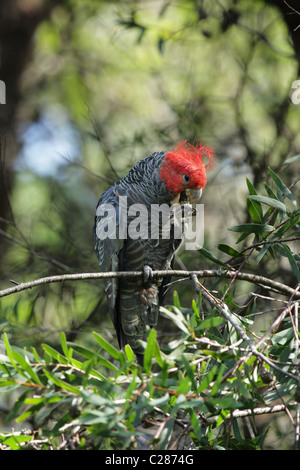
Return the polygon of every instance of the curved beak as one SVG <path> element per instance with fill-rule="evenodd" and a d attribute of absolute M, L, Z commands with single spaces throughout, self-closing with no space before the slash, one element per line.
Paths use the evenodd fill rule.
<path fill-rule="evenodd" d="M 178 204 L 194 204 L 198 203 L 201 197 L 202 193 L 202 189 L 186 189 L 181 193 L 176 195 L 176 197 L 171 201 L 171 205 Z"/>
<path fill-rule="evenodd" d="M 187 200 L 189 204 L 193 204 L 198 203 L 202 195 L 202 190 L 201 188 L 199 189 L 186 189 L 186 194 Z"/>

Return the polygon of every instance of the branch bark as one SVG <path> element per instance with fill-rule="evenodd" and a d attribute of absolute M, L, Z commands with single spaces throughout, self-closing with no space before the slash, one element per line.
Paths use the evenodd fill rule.
<path fill-rule="evenodd" d="M 197 276 L 197 278 L 211 278 L 218 277 L 235 278 L 264 287 L 286 296 L 291 296 L 295 300 L 300 299 L 300 292 L 297 291 L 297 286 L 294 288 L 265 277 L 247 273 L 242 273 L 234 271 L 216 270 L 201 270 L 197 271 L 175 270 L 162 270 L 153 272 L 154 277 L 169 276 L 187 278 L 191 278 L 191 276 Z M 138 278 L 143 276 L 143 272 L 137 271 L 121 271 L 119 272 L 104 272 L 82 273 L 57 275 L 44 277 L 36 280 L 18 284 L 12 287 L 0 291 L 0 298 L 41 285 L 59 282 L 82 280 L 126 277 L 131 278 Z"/>
<path fill-rule="evenodd" d="M 233 419 L 234 418 L 242 418 L 248 416 L 268 414 L 270 414 L 284 411 L 286 407 L 286 405 L 280 404 L 278 405 L 257 407 L 252 409 L 238 410 L 234 410 L 232 414 Z M 209 424 L 216 422 L 218 420 L 219 416 L 217 416 L 207 417 L 206 422 Z M 297 402 L 291 402 L 288 406 L 294 408 L 292 407 L 297 407 Z M 228 420 L 231 416 L 230 413 L 227 417 Z"/>

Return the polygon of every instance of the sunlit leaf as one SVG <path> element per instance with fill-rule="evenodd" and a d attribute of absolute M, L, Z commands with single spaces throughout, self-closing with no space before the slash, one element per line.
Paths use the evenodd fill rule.
<path fill-rule="evenodd" d="M 120 351 L 119 351 L 110 343 L 100 335 L 96 332 L 93 332 L 93 335 L 102 348 L 108 352 L 113 358 L 120 360 L 121 354 L 120 356 Z"/>
<path fill-rule="evenodd" d="M 286 211 L 286 207 L 283 203 L 276 199 L 271 198 L 264 196 L 258 196 L 252 195 L 254 196 L 248 196 L 248 200 L 249 199 L 265 204 L 274 208 L 285 212 Z"/>
<path fill-rule="evenodd" d="M 294 156 L 289 158 L 282 163 L 285 165 L 290 164 L 295 162 L 296 161 L 300 160 L 300 154 L 298 154 Z"/>
<path fill-rule="evenodd" d="M 156 330 L 152 329 L 151 329 L 148 335 L 146 349 L 145 347 L 144 360 L 144 367 L 146 374 L 150 374 L 149 373 L 151 369 L 152 359 L 153 358 L 156 344 Z"/>

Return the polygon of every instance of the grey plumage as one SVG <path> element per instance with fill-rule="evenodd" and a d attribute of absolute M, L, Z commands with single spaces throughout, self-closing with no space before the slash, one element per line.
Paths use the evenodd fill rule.
<path fill-rule="evenodd" d="M 180 245 L 181 239 L 174 239 L 171 226 L 170 238 L 162 238 L 161 223 L 158 227 L 159 236 L 151 239 L 150 230 L 151 223 L 150 216 L 150 209 L 153 204 L 170 204 L 175 195 L 171 190 L 167 190 L 165 182 L 161 179 L 160 170 L 167 152 L 154 152 L 143 160 L 137 162 L 127 175 L 105 191 L 98 202 L 94 226 L 95 247 L 101 270 L 106 271 L 145 271 L 145 278 L 133 278 L 109 279 L 105 280 L 105 288 L 109 309 L 117 334 L 119 345 L 122 349 L 128 343 L 132 348 L 136 355 L 138 362 L 143 363 L 143 349 L 139 341 L 145 338 L 146 326 L 155 327 L 157 323 L 159 311 L 159 305 L 162 301 L 165 291 L 166 279 L 151 278 L 151 270 L 164 270 L 172 268 L 175 252 Z M 133 239 L 127 236 L 127 230 L 134 218 L 126 213 L 120 203 L 127 196 L 127 208 L 135 204 L 143 204 L 148 210 L 148 235 L 146 239 Z M 116 238 L 107 237 L 103 239 L 103 234 L 109 230 L 110 221 L 116 224 Z M 103 210 L 108 203 L 115 209 L 115 213 Z"/>

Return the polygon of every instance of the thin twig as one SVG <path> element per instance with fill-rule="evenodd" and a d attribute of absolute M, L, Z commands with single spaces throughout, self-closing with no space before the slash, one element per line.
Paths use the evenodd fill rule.
<path fill-rule="evenodd" d="M 279 367 L 271 360 L 266 356 L 257 350 L 257 346 L 252 342 L 245 332 L 237 323 L 233 315 L 229 310 L 227 306 L 217 299 L 202 286 L 194 275 L 193 276 L 196 288 L 198 283 L 198 291 L 202 290 L 201 291 L 203 297 L 209 302 L 211 306 L 217 309 L 222 315 L 234 328 L 239 335 L 247 344 L 252 354 L 263 361 L 270 366 L 270 367 L 300 383 L 300 378 L 297 376 L 284 370 Z"/>
<path fill-rule="evenodd" d="M 300 240 L 300 237 L 296 236 L 297 237 L 292 237 L 284 239 L 275 240 L 263 241 L 255 243 L 241 250 L 240 253 L 242 254 L 247 251 L 253 248 L 254 248 L 265 245 L 277 244 L 285 242 L 291 242 L 295 241 Z"/>
<path fill-rule="evenodd" d="M 299 15 L 300 15 L 300 12 L 298 11 L 294 8 L 285 0 L 284 1 L 284 3 L 295 13 Z M 299 26 L 300 28 L 300 23 L 294 30 L 294 31 L 298 30 Z"/>

